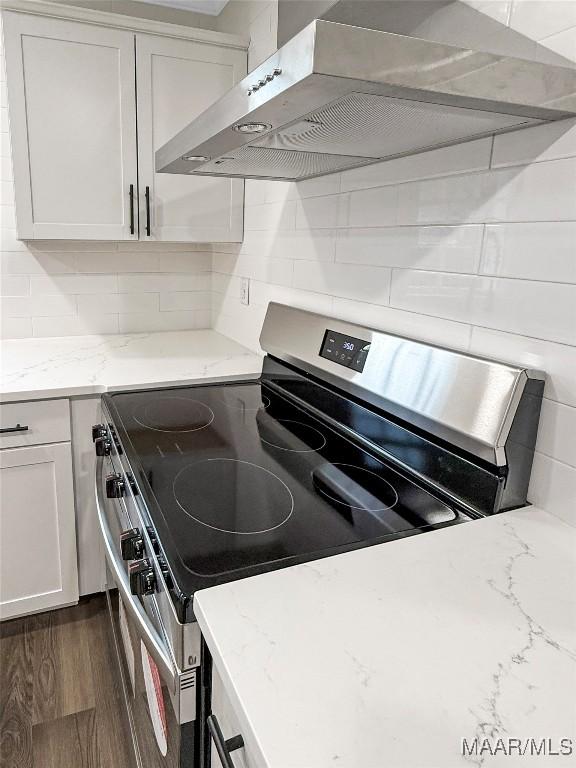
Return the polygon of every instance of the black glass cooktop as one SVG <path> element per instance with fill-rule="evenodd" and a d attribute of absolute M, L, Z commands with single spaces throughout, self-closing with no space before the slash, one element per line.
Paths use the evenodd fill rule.
<path fill-rule="evenodd" d="M 131 463 L 179 589 L 189 594 L 201 587 L 288 564 L 311 559 L 456 520 L 457 514 L 448 506 L 266 384 L 251 382 L 115 394 L 107 397 L 120 440 Z"/>

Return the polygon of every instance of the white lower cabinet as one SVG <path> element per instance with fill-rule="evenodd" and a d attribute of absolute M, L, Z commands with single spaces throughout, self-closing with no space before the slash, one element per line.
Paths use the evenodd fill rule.
<path fill-rule="evenodd" d="M 256 768 L 257 764 L 255 759 L 250 757 L 250 745 L 246 741 L 229 696 L 219 673 L 214 663 L 212 671 L 211 704 L 211 710 L 219 725 L 224 739 L 228 740 L 241 735 L 245 742 L 243 747 L 236 749 L 230 753 L 235 768 Z M 211 749 L 211 768 L 224 768 L 218 754 L 214 740 L 212 740 Z"/>
<path fill-rule="evenodd" d="M 0 451 L 0 618 L 5 619 L 66 605 L 78 601 L 78 592 L 72 463 L 70 442 L 28 447 L 11 448 Z"/>

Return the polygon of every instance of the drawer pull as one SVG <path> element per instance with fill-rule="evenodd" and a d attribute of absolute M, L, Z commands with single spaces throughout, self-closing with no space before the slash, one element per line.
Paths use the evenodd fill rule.
<path fill-rule="evenodd" d="M 222 764 L 223 768 L 235 768 L 234 764 L 231 757 L 230 752 L 244 747 L 244 741 L 241 735 L 238 735 L 226 740 L 224 738 L 217 719 L 215 715 L 210 715 L 207 719 L 207 723 L 219 757 Z"/>
<path fill-rule="evenodd" d="M 29 431 L 29 426 L 22 426 L 18 423 L 15 427 L 10 427 L 0 428 L 0 434 L 21 432 Z"/>

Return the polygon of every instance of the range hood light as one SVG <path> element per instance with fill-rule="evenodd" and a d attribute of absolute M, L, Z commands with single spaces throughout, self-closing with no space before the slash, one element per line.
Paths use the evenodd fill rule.
<path fill-rule="evenodd" d="M 206 156 L 195 155 L 189 154 L 191 155 L 183 155 L 182 158 L 183 160 L 191 162 L 205 162 L 209 160 L 210 160 L 210 158 Z"/>
<path fill-rule="evenodd" d="M 236 124 L 232 126 L 233 130 L 242 133 L 252 134 L 256 134 L 264 132 L 271 129 L 272 126 L 269 124 L 254 122 L 255 123 L 250 122 L 248 123 L 242 123 Z"/>

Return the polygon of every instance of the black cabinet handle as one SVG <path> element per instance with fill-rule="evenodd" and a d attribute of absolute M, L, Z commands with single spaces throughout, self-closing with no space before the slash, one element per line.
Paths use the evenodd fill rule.
<path fill-rule="evenodd" d="M 145 186 L 145 194 L 146 216 L 146 234 L 149 238 L 151 234 L 151 229 L 150 206 L 150 190 L 149 186 Z"/>
<path fill-rule="evenodd" d="M 24 432 L 29 430 L 29 426 L 22 426 L 18 423 L 16 426 L 12 427 L 0 428 L 0 434 L 9 433 Z"/>
<path fill-rule="evenodd" d="M 223 768 L 235 768 L 234 764 L 231 757 L 230 752 L 241 748 L 245 745 L 242 736 L 238 735 L 226 740 L 224 738 L 217 719 L 215 715 L 211 715 L 207 717 L 207 723 L 219 757 L 222 764 Z"/>
<path fill-rule="evenodd" d="M 129 188 L 130 208 L 130 234 L 133 235 L 135 234 L 135 226 L 134 203 L 134 185 L 130 184 Z"/>

